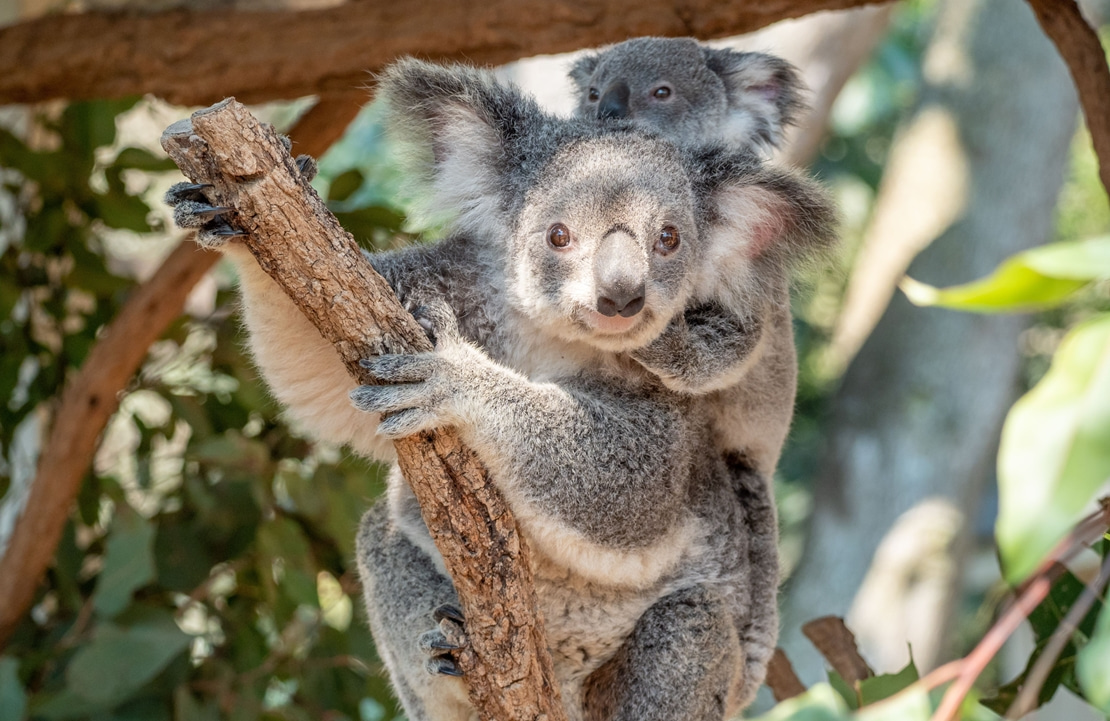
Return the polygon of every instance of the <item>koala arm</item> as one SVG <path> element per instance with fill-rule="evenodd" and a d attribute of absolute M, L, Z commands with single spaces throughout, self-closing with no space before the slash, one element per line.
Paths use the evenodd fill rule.
<path fill-rule="evenodd" d="M 352 396 L 356 405 L 369 412 L 387 414 L 378 432 L 393 439 L 444 426 L 455 426 L 489 469 L 519 519 L 544 548 L 574 548 L 612 554 L 616 563 L 629 560 L 630 555 L 657 553 L 656 543 L 672 542 L 685 517 L 686 478 L 690 462 L 688 422 L 672 393 L 624 389 L 612 381 L 582 375 L 557 382 L 535 382 L 490 358 L 485 352 L 463 340 L 445 303 L 425 309 L 422 321 L 431 326 L 436 338 L 436 351 L 426 354 L 381 356 L 367 363 L 369 369 L 384 385 L 362 386 Z"/>
<path fill-rule="evenodd" d="M 632 351 L 631 356 L 672 390 L 692 395 L 701 395 L 734 385 L 739 382 L 756 358 L 755 352 L 763 335 L 763 319 L 758 313 L 744 318 L 719 303 L 709 302 L 688 309 L 671 321 L 661 335 L 646 346 Z"/>

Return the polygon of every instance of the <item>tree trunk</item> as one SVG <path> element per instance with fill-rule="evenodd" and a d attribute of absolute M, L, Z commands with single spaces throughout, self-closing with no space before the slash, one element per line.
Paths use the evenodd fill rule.
<path fill-rule="evenodd" d="M 905 663 L 907 638 L 919 667 L 931 667 L 940 655 L 959 578 L 959 553 L 986 479 L 990 479 L 1001 423 L 1018 390 L 1021 361 L 1016 345 L 1028 319 L 1018 316 L 987 316 L 913 307 L 897 294 L 849 369 L 833 401 L 826 452 L 816 486 L 811 532 L 786 605 L 784 644 L 805 680 L 819 676 L 819 661 L 796 632 L 803 620 L 826 614 L 847 614 L 866 656 L 882 671 Z M 1050 239 L 1053 213 L 1076 120 L 1076 98 L 1066 69 L 1026 5 L 1008 0 L 951 0 L 943 5 L 924 65 L 926 84 L 920 107 L 901 133 L 883 182 L 871 234 L 874 241 L 899 245 L 912 237 L 931 244 L 911 265 L 910 276 L 943 286 L 983 276 L 1006 256 Z"/>

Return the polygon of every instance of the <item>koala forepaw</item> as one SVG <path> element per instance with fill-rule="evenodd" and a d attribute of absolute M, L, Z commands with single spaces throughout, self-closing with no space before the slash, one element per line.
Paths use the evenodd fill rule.
<path fill-rule="evenodd" d="M 431 675 L 463 676 L 463 673 L 452 654 L 468 645 L 463 625 L 463 615 L 456 606 L 446 604 L 433 611 L 433 618 L 437 623 L 436 628 L 421 635 L 418 640 L 418 646 L 421 652 L 429 656 L 425 663 L 425 669 Z"/>
<path fill-rule="evenodd" d="M 177 226 L 186 229 L 195 229 L 197 233 L 196 239 L 199 244 L 206 247 L 218 247 L 230 239 L 247 235 L 244 231 L 233 226 L 224 218 L 226 214 L 234 210 L 230 207 L 210 205 L 205 193 L 212 185 L 183 182 L 172 185 L 165 195 L 165 202 L 173 208 L 174 221 Z"/>

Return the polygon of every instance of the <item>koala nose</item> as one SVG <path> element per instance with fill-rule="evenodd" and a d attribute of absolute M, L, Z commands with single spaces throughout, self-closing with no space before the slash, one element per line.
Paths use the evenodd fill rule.
<path fill-rule="evenodd" d="M 607 290 L 605 295 L 599 296 L 597 302 L 597 311 L 603 315 L 610 317 L 618 315 L 622 317 L 630 317 L 638 313 L 644 307 L 645 299 L 645 286 L 641 284 L 635 287 L 615 288 Z"/>
<path fill-rule="evenodd" d="M 614 84 L 607 88 L 600 99 L 597 112 L 597 116 L 600 120 L 625 118 L 629 116 L 629 104 L 630 90 L 627 84 L 622 81 Z"/>

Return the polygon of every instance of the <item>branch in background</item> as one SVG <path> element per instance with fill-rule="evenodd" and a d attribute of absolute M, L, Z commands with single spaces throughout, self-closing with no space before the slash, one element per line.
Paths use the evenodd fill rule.
<path fill-rule="evenodd" d="M 57 98 L 105 98 L 150 93 L 182 105 L 206 105 L 231 94 L 248 103 L 325 93 L 348 93 L 368 83 L 367 70 L 375 71 L 402 54 L 483 64 L 500 64 L 531 55 L 557 53 L 624 40 L 635 35 L 693 35 L 703 39 L 741 34 L 789 17 L 868 4 L 878 0 L 778 0 L 774 2 L 699 0 L 590 0 L 574 3 L 510 0 L 464 3 L 451 0 L 392 0 L 388 2 L 350 2 L 321 10 L 254 12 L 225 10 L 202 12 L 179 10 L 134 15 L 104 11 L 52 15 L 0 29 L 0 104 L 37 102 Z"/>
<path fill-rule="evenodd" d="M 427 352 L 433 348 L 421 329 L 302 176 L 273 129 L 260 123 L 233 98 L 193 114 L 191 121 L 177 122 L 163 133 L 162 145 L 191 181 L 213 184 L 214 203 L 236 209 L 234 216 L 248 234 L 243 242 L 261 265 L 333 346 L 352 377 L 364 383 L 373 382 L 359 360 L 383 353 Z M 468 646 L 457 658 L 467 680 L 469 695 L 481 718 L 499 721 L 565 718 L 537 606 L 528 549 L 505 502 L 472 451 L 464 447 L 454 429 L 416 435 L 395 442 L 399 465 L 419 502 L 425 520 L 455 586 L 467 620 Z M 282 213 L 267 212 L 280 203 Z"/>
<path fill-rule="evenodd" d="M 1076 87 L 1094 149 L 1099 161 L 1099 175 L 1104 188 L 1110 193 L 1110 75 L 1105 52 L 1095 31 L 1084 18 L 1075 0 L 1027 0 L 1044 32 L 1052 40 L 1068 67 Z"/>
<path fill-rule="evenodd" d="M 186 240 L 171 253 L 151 278 L 134 291 L 121 310 L 96 341 L 79 372 L 70 378 L 54 411 L 54 424 L 39 454 L 39 464 L 27 501 L 0 560 L 0 577 L 8 580 L 0 586 L 0 645 L 1 649 L 32 603 L 42 576 L 52 559 L 82 481 L 92 461 L 101 433 L 118 406 L 120 393 L 146 357 L 147 349 L 180 314 L 190 291 L 220 257 Z M 290 133 L 299 152 L 320 154 L 338 138 L 360 107 L 352 95 L 323 99 L 304 115 Z"/>
<path fill-rule="evenodd" d="M 765 683 L 771 691 L 776 701 L 780 702 L 805 693 L 806 688 L 797 676 L 789 659 L 781 648 L 776 648 L 767 668 Z"/>
<path fill-rule="evenodd" d="M 874 675 L 872 670 L 859 652 L 855 637 L 842 618 L 835 616 L 825 616 L 808 622 L 801 627 L 803 633 L 837 672 L 848 684 L 853 685 Z"/>
<path fill-rule="evenodd" d="M 1012 719 L 1019 718 L 1032 711 L 1036 706 L 1041 690 L 1053 669 L 1060 655 L 1102 590 L 1110 579 L 1110 553 L 1104 560 L 1098 576 L 1090 582 L 1062 620 L 1045 646 L 1028 676 L 1020 693 L 1006 713 L 1006 718 Z"/>

